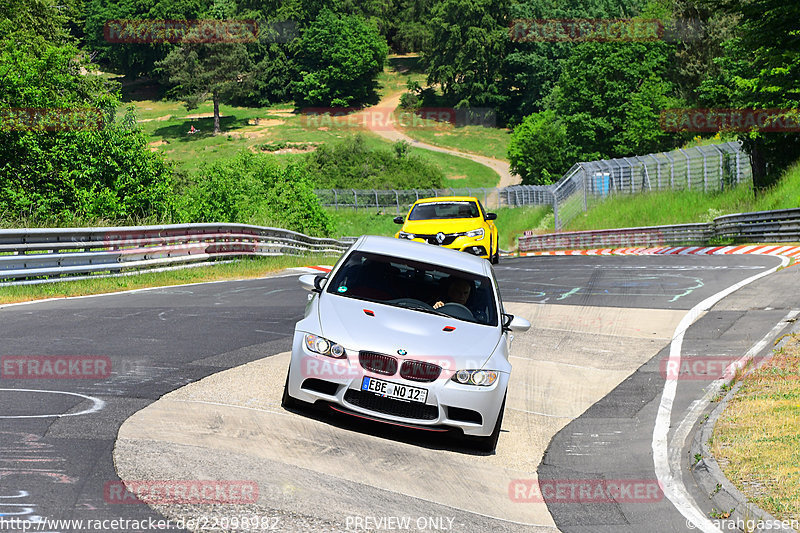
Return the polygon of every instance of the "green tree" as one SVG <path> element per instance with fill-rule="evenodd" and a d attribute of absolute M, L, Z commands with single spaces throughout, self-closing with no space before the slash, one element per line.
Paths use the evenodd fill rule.
<path fill-rule="evenodd" d="M 136 126 L 134 117 L 130 113 L 121 121 L 115 120 L 116 109 L 120 102 L 114 88 L 98 76 L 81 73 L 95 68 L 73 45 L 52 43 L 24 32 L 7 35 L 0 39 L 0 185 L 0 216 L 31 217 L 47 221 L 64 221 L 75 217 L 104 218 L 115 220 L 146 217 L 168 218 L 172 212 L 171 170 L 160 156 L 150 151 L 145 136 Z M 35 118 L 22 109 L 37 110 Z"/>
<path fill-rule="evenodd" d="M 502 108 L 502 115 L 509 124 L 517 124 L 526 116 L 545 108 L 545 100 L 559 79 L 562 62 L 571 55 L 577 43 L 568 41 L 556 42 L 538 41 L 527 33 L 527 21 L 545 19 L 592 19 L 625 18 L 639 15 L 645 2 L 638 0 L 570 0 L 555 2 L 548 0 L 522 0 L 509 5 L 509 39 L 508 52 L 503 58 L 501 69 L 501 93 L 505 98 Z"/>
<path fill-rule="evenodd" d="M 220 103 L 228 103 L 248 93 L 252 71 L 250 59 L 244 44 L 236 42 L 228 43 L 209 43 L 185 42 L 171 51 L 164 59 L 156 63 L 158 69 L 173 87 L 168 93 L 183 101 L 188 110 L 196 109 L 198 105 L 210 97 L 213 103 L 214 127 L 214 134 L 220 133 Z"/>
<path fill-rule="evenodd" d="M 382 71 L 388 51 L 388 46 L 376 27 L 359 16 L 338 14 L 326 9 L 305 29 L 297 45 L 296 61 L 299 69 L 298 80 L 293 86 L 297 106 L 319 105 L 326 106 L 347 106 L 376 100 L 377 76 Z"/>
<path fill-rule="evenodd" d="M 565 125 L 570 142 L 578 149 L 578 156 L 583 160 L 625 156 L 670 148 L 680 141 L 680 136 L 663 133 L 659 122 L 660 110 L 671 100 L 672 88 L 670 81 L 663 79 L 670 56 L 671 45 L 661 42 L 590 43 L 578 44 L 569 58 L 564 61 L 558 83 L 552 94 L 552 106 Z"/>
<path fill-rule="evenodd" d="M 544 185 L 556 182 L 569 168 L 575 161 L 575 153 L 569 142 L 564 124 L 560 121 L 552 110 L 547 110 L 542 112 L 531 114 L 515 127 L 508 145 L 508 154 L 512 172 L 522 176 L 522 184 Z"/>
<path fill-rule="evenodd" d="M 439 84 L 446 101 L 463 105 L 495 107 L 500 101 L 499 83 L 501 66 L 509 41 L 507 11 L 507 3 L 499 0 L 443 0 L 434 6 L 429 24 L 432 34 L 430 46 L 424 52 L 422 57 L 428 76 L 428 85 Z"/>
<path fill-rule="evenodd" d="M 734 32 L 735 36 L 724 44 L 725 54 L 716 62 L 721 71 L 715 76 L 710 76 L 701 86 L 700 101 L 712 106 L 748 109 L 771 109 L 794 110 L 789 113 L 797 122 L 800 105 L 800 29 L 797 22 L 800 18 L 800 6 L 795 2 L 783 2 L 776 0 L 727 0 L 715 4 L 726 12 L 739 18 Z M 800 156 L 800 134 L 793 132 L 779 133 L 754 130 L 740 135 L 751 161 L 754 185 L 758 189 L 770 185 L 785 168 Z"/>
<path fill-rule="evenodd" d="M 392 48 L 399 53 L 408 52 L 417 52 L 427 49 L 432 41 L 432 33 L 429 23 L 431 12 L 436 3 L 434 0 L 400 0 L 397 7 L 396 26 L 391 34 Z"/>

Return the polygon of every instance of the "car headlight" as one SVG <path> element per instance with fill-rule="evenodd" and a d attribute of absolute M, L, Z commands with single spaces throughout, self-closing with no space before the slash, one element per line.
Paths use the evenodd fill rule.
<path fill-rule="evenodd" d="M 498 375 L 497 371 L 483 370 L 468 370 L 464 369 L 456 372 L 451 379 L 456 382 L 462 384 L 466 384 L 480 386 L 491 386 L 496 382 Z"/>
<path fill-rule="evenodd" d="M 340 345 L 322 337 L 310 334 L 305 334 L 304 341 L 307 349 L 312 352 L 334 358 L 341 359 L 346 357 L 346 350 Z"/>
<path fill-rule="evenodd" d="M 482 228 L 466 232 L 465 233 L 464 235 L 471 238 L 475 238 L 479 240 L 483 238 L 485 234 L 485 230 Z"/>
<path fill-rule="evenodd" d="M 400 231 L 398 235 L 399 238 L 412 240 L 415 238 L 415 234 L 411 233 L 405 232 Z"/>

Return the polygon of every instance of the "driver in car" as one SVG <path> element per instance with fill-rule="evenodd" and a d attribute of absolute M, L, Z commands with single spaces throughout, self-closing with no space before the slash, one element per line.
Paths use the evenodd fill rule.
<path fill-rule="evenodd" d="M 433 308 L 436 309 L 441 307 L 447 303 L 457 303 L 465 306 L 470 295 L 472 284 L 467 280 L 460 278 L 454 278 L 449 281 L 446 296 L 447 302 L 439 300 L 433 304 Z"/>

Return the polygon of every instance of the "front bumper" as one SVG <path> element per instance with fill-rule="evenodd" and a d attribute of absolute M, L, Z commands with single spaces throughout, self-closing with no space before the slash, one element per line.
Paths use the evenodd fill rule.
<path fill-rule="evenodd" d="M 287 386 L 289 395 L 298 400 L 312 404 L 324 402 L 341 407 L 350 414 L 360 414 L 366 418 L 419 429 L 439 430 L 449 428 L 460 429 L 465 435 L 478 436 L 489 436 L 494 429 L 510 375 L 499 371 L 497 380 L 491 387 L 481 387 L 456 383 L 450 379 L 453 373 L 445 371 L 433 382 L 422 382 L 407 380 L 396 374 L 391 376 L 374 374 L 362 368 L 358 358 L 358 351 L 347 348 L 348 358 L 339 360 L 312 353 L 305 348 L 302 332 L 295 332 Z M 387 398 L 360 389 L 364 375 L 428 390 L 426 403 L 406 401 Z"/>
<path fill-rule="evenodd" d="M 479 239 L 463 236 L 452 238 L 445 240 L 445 244 L 440 244 L 435 241 L 435 236 L 418 236 L 411 240 L 416 242 L 420 242 L 457 250 L 488 259 L 490 258 L 489 243 L 489 239 L 486 237 Z"/>

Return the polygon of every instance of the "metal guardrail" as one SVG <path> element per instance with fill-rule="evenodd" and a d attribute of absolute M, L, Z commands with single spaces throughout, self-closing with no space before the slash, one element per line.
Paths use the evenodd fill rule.
<path fill-rule="evenodd" d="M 519 252 L 526 252 L 561 249 L 571 249 L 590 248 L 698 245 L 727 242 L 735 243 L 788 242 L 800 241 L 800 208 L 784 210 L 766 211 L 727 215 L 715 218 L 711 223 L 688 224 L 556 233 L 536 235 L 529 231 L 519 238 Z"/>
<path fill-rule="evenodd" d="M 714 219 L 716 237 L 723 239 L 733 239 L 737 241 L 787 242 L 800 240 L 800 209 L 765 211 L 721 216 Z"/>
<path fill-rule="evenodd" d="M 355 239 L 342 239 L 316 238 L 288 230 L 238 224 L 187 224 L 177 225 L 129 227 L 0 229 L 0 285 L 15 284 L 20 280 L 55 281 L 74 279 L 76 275 L 114 274 L 133 269 L 142 270 L 171 266 L 194 264 L 228 258 L 251 256 L 300 255 L 307 253 L 340 255 Z"/>

